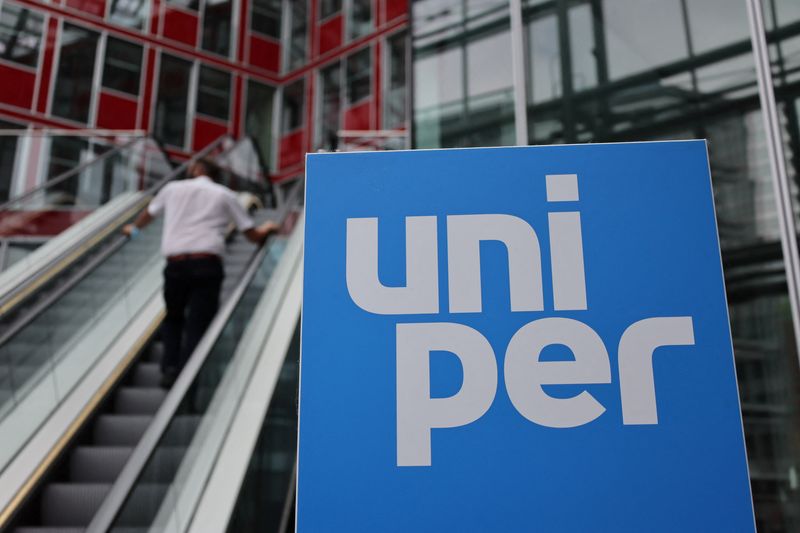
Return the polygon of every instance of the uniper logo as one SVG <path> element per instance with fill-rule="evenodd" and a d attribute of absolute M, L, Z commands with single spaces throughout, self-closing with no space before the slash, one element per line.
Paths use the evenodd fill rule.
<path fill-rule="evenodd" d="M 458 323 L 433 322 L 396 324 L 397 390 L 397 466 L 431 466 L 431 429 L 463 426 L 478 420 L 492 406 L 499 382 L 495 353 L 487 339 L 477 330 Z M 611 383 L 610 359 L 605 343 L 590 326 L 573 318 L 549 317 L 532 321 L 520 328 L 507 344 L 504 361 L 505 386 L 512 404 L 523 417 L 537 424 L 554 428 L 570 428 L 590 423 L 605 412 L 605 407 L 586 390 L 570 398 L 556 398 L 547 394 L 542 386 L 604 384 Z M 541 249 L 537 233 L 525 220 L 507 214 L 449 215 L 446 220 L 449 309 L 450 313 L 478 313 L 482 312 L 480 245 L 481 241 L 501 241 L 507 249 L 511 312 L 544 311 Z M 386 287 L 378 279 L 378 220 L 374 218 L 352 218 L 347 220 L 346 279 L 350 296 L 362 310 L 381 315 L 432 314 L 439 313 L 438 244 L 436 216 L 406 217 L 406 286 Z M 623 425 L 658 424 L 652 357 L 656 347 L 695 344 L 692 317 L 649 317 L 631 324 L 619 339 L 617 354 Z M 554 306 L 555 311 L 579 311 L 588 309 L 587 304 L 580 212 L 548 212 L 548 230 Z M 464 370 L 461 390 L 446 399 L 430 397 L 430 352 L 449 351 L 457 356 Z M 547 202 L 578 202 L 577 175 L 546 175 Z M 573 361 L 539 361 L 540 353 L 550 345 L 564 345 L 573 353 Z"/>

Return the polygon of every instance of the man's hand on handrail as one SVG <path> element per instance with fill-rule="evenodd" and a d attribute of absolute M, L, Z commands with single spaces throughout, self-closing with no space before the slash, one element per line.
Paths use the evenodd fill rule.
<path fill-rule="evenodd" d="M 257 244 L 262 244 L 271 233 L 278 231 L 280 225 L 272 221 L 268 221 L 258 226 L 247 230 L 243 233 L 247 239 Z"/>

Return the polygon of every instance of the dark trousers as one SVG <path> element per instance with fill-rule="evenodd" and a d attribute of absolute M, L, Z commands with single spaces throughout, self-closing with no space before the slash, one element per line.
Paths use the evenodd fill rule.
<path fill-rule="evenodd" d="M 164 296 L 166 307 L 166 315 L 163 327 L 164 357 L 162 361 L 162 371 L 179 371 L 183 367 L 218 310 L 220 293 L 224 273 L 221 260 L 209 257 L 168 262 L 164 272 Z"/>

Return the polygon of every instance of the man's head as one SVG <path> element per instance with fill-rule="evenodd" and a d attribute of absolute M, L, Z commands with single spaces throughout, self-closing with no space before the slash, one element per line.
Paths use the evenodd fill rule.
<path fill-rule="evenodd" d="M 213 161 L 207 158 L 201 158 L 194 162 L 189 169 L 189 176 L 193 178 L 201 176 L 207 176 L 216 182 L 219 178 L 220 174 L 220 167 Z"/>

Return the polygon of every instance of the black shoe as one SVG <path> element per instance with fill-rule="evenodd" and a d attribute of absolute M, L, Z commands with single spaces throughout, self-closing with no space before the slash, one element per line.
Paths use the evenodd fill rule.
<path fill-rule="evenodd" d="M 178 375 L 178 370 L 173 368 L 167 368 L 162 371 L 162 376 L 160 382 L 160 387 L 167 389 L 171 388 L 175 381 Z"/>

